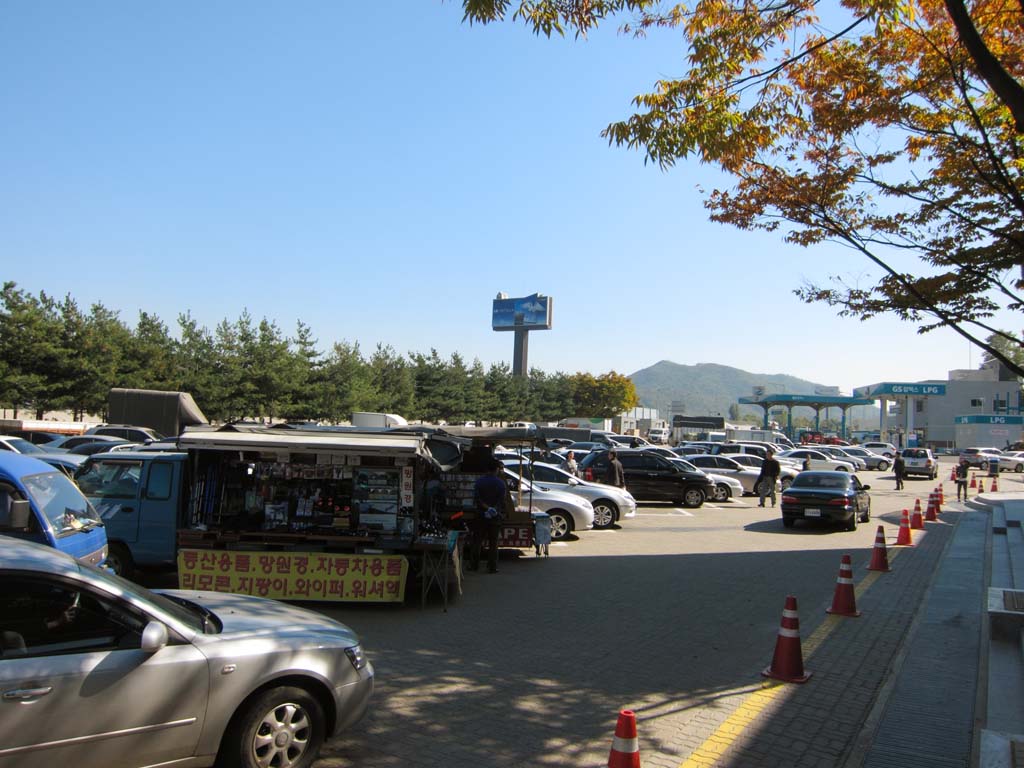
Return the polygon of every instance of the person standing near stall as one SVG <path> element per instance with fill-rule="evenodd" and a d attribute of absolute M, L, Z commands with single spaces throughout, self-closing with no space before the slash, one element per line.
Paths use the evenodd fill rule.
<path fill-rule="evenodd" d="M 498 540 L 501 522 L 508 492 L 507 487 L 500 475 L 503 469 L 501 462 L 495 460 L 488 473 L 477 479 L 474 485 L 474 496 L 477 516 L 472 525 L 473 537 L 469 570 L 478 570 L 481 557 L 481 551 L 486 538 L 488 550 L 488 573 L 497 573 Z"/>
<path fill-rule="evenodd" d="M 893 466 L 896 483 L 896 490 L 902 490 L 904 486 L 905 468 L 906 466 L 902 451 L 895 456 Z"/>
<path fill-rule="evenodd" d="M 567 453 L 565 466 L 567 471 L 574 476 L 578 476 L 578 465 L 575 459 L 574 452 L 570 450 Z"/>
<path fill-rule="evenodd" d="M 617 457 L 617 452 L 611 449 L 608 453 L 608 464 L 602 481 L 606 484 L 621 488 L 625 488 L 624 470 L 623 466 Z"/>
<path fill-rule="evenodd" d="M 955 469 L 955 479 L 958 497 L 958 501 L 968 501 L 968 478 L 969 466 L 966 458 L 961 458 Z"/>

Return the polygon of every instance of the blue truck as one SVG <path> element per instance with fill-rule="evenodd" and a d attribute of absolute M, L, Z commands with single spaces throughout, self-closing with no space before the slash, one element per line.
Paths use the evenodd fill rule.
<path fill-rule="evenodd" d="M 84 563 L 103 567 L 107 556 L 107 540 L 105 528 L 97 512 L 75 484 L 58 469 L 31 456 L 0 451 L 0 534 L 24 539 L 51 546 L 72 556 Z"/>
<path fill-rule="evenodd" d="M 189 492 L 187 482 L 188 454 L 184 452 L 160 451 L 127 451 L 98 454 L 89 458 L 74 474 L 79 487 L 95 508 L 105 526 L 108 543 L 107 568 L 129 579 L 138 567 L 170 568 L 175 565 L 177 529 L 184 526 Z"/>

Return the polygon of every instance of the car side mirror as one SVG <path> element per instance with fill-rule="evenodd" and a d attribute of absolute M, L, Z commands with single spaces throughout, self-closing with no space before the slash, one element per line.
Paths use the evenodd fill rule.
<path fill-rule="evenodd" d="M 162 622 L 154 621 L 150 621 L 145 627 L 142 634 L 141 643 L 141 650 L 146 653 L 152 654 L 158 651 L 167 645 L 169 641 L 169 634 L 166 626 Z"/>
<path fill-rule="evenodd" d="M 861 490 L 866 490 L 864 491 L 870 490 L 871 486 L 869 485 L 862 485 L 861 488 Z"/>
<path fill-rule="evenodd" d="M 14 500 L 12 499 L 8 510 L 0 510 L 0 528 L 16 530 L 22 530 L 28 528 L 31 515 L 31 509 L 29 500 Z"/>

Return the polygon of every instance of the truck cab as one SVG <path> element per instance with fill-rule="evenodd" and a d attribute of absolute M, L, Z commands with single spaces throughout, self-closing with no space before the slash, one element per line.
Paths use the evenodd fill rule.
<path fill-rule="evenodd" d="M 2 452 L 0 456 L 0 534 L 24 539 L 53 547 L 89 565 L 103 566 L 107 556 L 107 541 L 105 529 L 97 512 L 72 481 L 59 470 L 31 456 Z"/>
<path fill-rule="evenodd" d="M 121 576 L 130 577 L 138 566 L 153 567 L 171 567 L 175 563 L 177 530 L 184 525 L 187 499 L 186 486 L 187 454 L 182 452 L 126 452 L 93 455 L 74 474 L 80 488 L 95 508 L 106 527 L 109 550 L 108 566 Z"/>

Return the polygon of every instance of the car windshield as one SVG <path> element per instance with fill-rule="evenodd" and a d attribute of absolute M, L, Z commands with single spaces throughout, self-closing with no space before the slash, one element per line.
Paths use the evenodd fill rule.
<path fill-rule="evenodd" d="M 75 484 L 59 471 L 53 471 L 23 477 L 22 482 L 33 503 L 44 514 L 57 536 L 68 535 L 102 525 L 99 515 Z"/>
<path fill-rule="evenodd" d="M 183 624 L 200 632 L 211 632 L 210 613 L 199 606 L 183 598 L 172 598 L 155 592 L 116 575 L 105 569 L 97 569 L 90 571 L 91 577 L 108 583 L 114 590 L 135 598 L 141 602 L 153 605 Z"/>
<path fill-rule="evenodd" d="M 839 489 L 845 489 L 849 481 L 849 477 L 845 475 L 838 475 L 808 472 L 804 472 L 797 476 L 789 488 L 803 487 L 812 488 Z"/>
<path fill-rule="evenodd" d="M 12 437 L 7 439 L 7 442 L 13 450 L 23 454 L 36 454 L 46 452 L 29 441 L 22 438 Z"/>
<path fill-rule="evenodd" d="M 926 450 L 922 449 L 906 449 L 903 454 L 905 458 L 914 458 L 916 459 L 927 458 L 927 454 Z"/>

